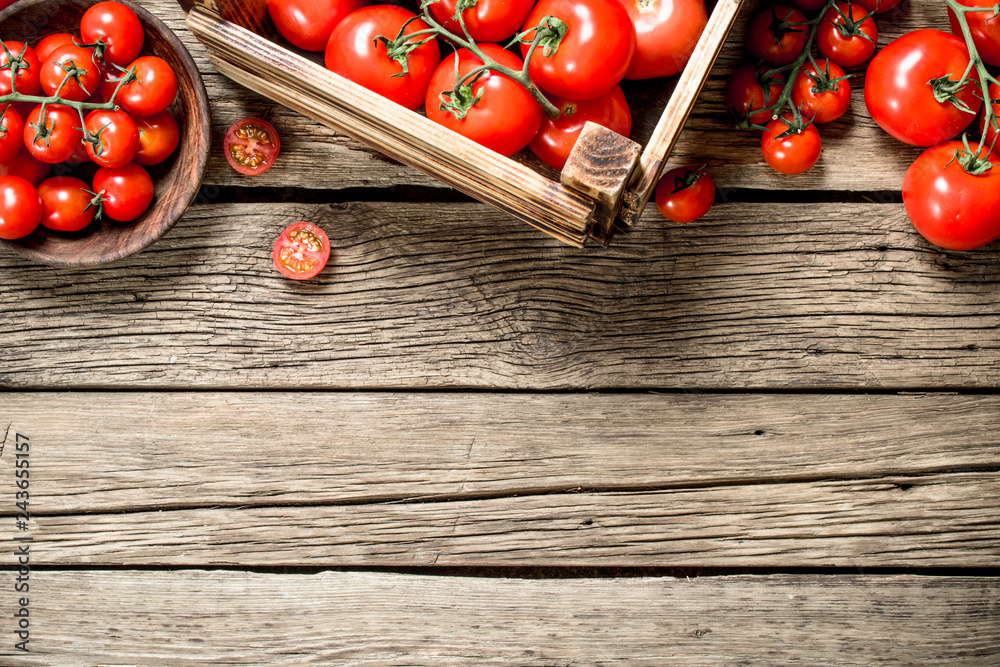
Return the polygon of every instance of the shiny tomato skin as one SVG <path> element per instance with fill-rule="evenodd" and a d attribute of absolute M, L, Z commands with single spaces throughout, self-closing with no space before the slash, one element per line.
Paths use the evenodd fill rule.
<path fill-rule="evenodd" d="M 1000 236 L 1000 169 L 995 167 L 978 176 L 969 175 L 954 157 L 956 152 L 963 149 L 962 141 L 950 141 L 932 147 L 923 152 L 905 173 L 901 194 L 906 212 L 917 231 L 930 242 L 941 247 L 954 250 L 970 250 L 990 244 Z M 990 153 L 987 158 L 996 165 L 1000 163 L 1000 156 Z M 979 146 L 972 144 L 972 150 L 977 150 Z"/>
<path fill-rule="evenodd" d="M 424 102 L 428 84 L 441 59 L 437 40 L 430 40 L 408 54 L 408 73 L 402 77 L 403 68 L 399 62 L 389 57 L 385 44 L 374 39 L 380 35 L 393 40 L 406 22 L 414 18 L 415 14 L 401 7 L 390 5 L 377 5 L 356 10 L 343 19 L 332 32 L 325 51 L 325 64 L 328 69 L 411 110 L 419 108 Z M 417 19 L 408 24 L 404 34 L 409 34 L 429 27 L 424 21 Z"/>
<path fill-rule="evenodd" d="M 993 17 L 992 12 L 970 12 L 965 14 L 972 37 L 977 50 L 983 61 L 990 65 L 1000 66 L 1000 17 Z M 958 0 L 959 3 L 967 7 L 976 7 L 991 8 L 996 6 L 996 0 Z M 948 11 L 952 32 L 957 36 L 962 36 L 961 27 L 955 14 L 949 7 Z"/>
<path fill-rule="evenodd" d="M 14 158 L 21 153 L 24 148 L 24 118 L 18 110 L 10 104 L 0 106 L 0 142 L 0 162 L 6 162 Z"/>
<path fill-rule="evenodd" d="M 3 42 L 5 49 L 0 49 L 0 66 L 6 65 L 11 61 L 7 54 L 8 50 L 13 59 L 20 57 L 28 66 L 27 68 L 22 67 L 18 68 L 16 83 L 17 92 L 26 95 L 38 95 L 41 91 L 40 79 L 41 63 L 34 49 L 21 42 L 8 40 Z M 0 69 L 0 95 L 7 95 L 12 92 L 11 79 L 11 68 Z"/>
<path fill-rule="evenodd" d="M 615 86 L 611 91 L 594 100 L 576 101 L 553 97 L 549 99 L 560 111 L 560 117 L 554 120 L 544 116 L 539 130 L 529 145 L 530 149 L 545 163 L 557 170 L 562 169 L 586 122 L 591 121 L 627 137 L 631 132 L 632 118 L 628 103 L 620 86 Z"/>
<path fill-rule="evenodd" d="M 148 166 L 162 163 L 175 151 L 180 142 L 180 128 L 175 118 L 167 110 L 148 117 L 138 117 L 134 119 L 139 135 L 139 147 L 135 157 L 135 162 L 141 165 Z"/>
<path fill-rule="evenodd" d="M 765 161 L 777 172 L 788 175 L 804 173 L 815 165 L 821 155 L 822 143 L 818 130 L 811 124 L 798 133 L 782 138 L 777 138 L 789 129 L 789 125 L 785 118 L 780 117 L 769 122 L 761 138 L 761 147 Z"/>
<path fill-rule="evenodd" d="M 857 4 L 869 11 L 873 11 L 877 14 L 884 14 L 895 8 L 903 0 L 852 0 Z"/>
<path fill-rule="evenodd" d="M 774 66 L 783 66 L 792 63 L 803 52 L 808 36 L 808 27 L 794 24 L 804 23 L 807 19 L 802 13 L 793 7 L 783 4 L 776 4 L 754 16 L 748 25 L 746 40 L 749 51 L 756 58 Z M 791 25 L 779 36 L 776 31 L 777 26 L 783 22 Z"/>
<path fill-rule="evenodd" d="M 142 117 L 154 115 L 164 110 L 171 105 L 177 94 L 178 84 L 175 72 L 165 60 L 156 56 L 144 56 L 132 61 L 126 69 L 135 72 L 136 79 L 121 86 L 115 99 L 115 103 L 128 113 Z M 112 83 L 106 79 L 102 85 L 111 88 L 104 91 L 108 100 L 114 92 L 117 83 Z"/>
<path fill-rule="evenodd" d="M 554 16 L 567 24 L 568 30 L 557 51 L 546 58 L 542 47 L 536 49 L 529 64 L 529 73 L 532 79 L 541 89 L 556 96 L 580 100 L 593 99 L 604 94 L 624 78 L 636 48 L 636 30 L 629 13 L 619 0 L 540 0 L 526 20 L 521 32 L 532 30 L 547 16 Z M 521 42 L 521 58 L 526 58 L 531 45 Z M 533 31 L 525 39 L 535 36 Z"/>
<path fill-rule="evenodd" d="M 503 42 L 513 36 L 525 22 L 534 5 L 534 0 L 479 0 L 474 7 L 467 9 L 463 12 L 463 21 L 471 37 L 477 42 Z M 457 0 L 440 0 L 430 5 L 431 14 L 446 28 L 458 36 L 463 36 L 461 26 L 453 18 L 456 12 Z"/>
<path fill-rule="evenodd" d="M 68 45 L 78 45 L 78 39 L 71 34 L 67 33 L 54 33 L 41 39 L 35 47 L 35 51 L 40 61 L 44 63 L 55 49 L 61 46 Z"/>
<path fill-rule="evenodd" d="M 24 151 L 8 161 L 0 162 L 0 176 L 6 176 L 11 175 L 20 176 L 36 187 L 48 176 L 52 169 L 51 164 L 42 162 L 33 157 L 29 152 Z"/>
<path fill-rule="evenodd" d="M 754 125 L 765 125 L 772 119 L 773 111 L 758 111 L 771 105 L 780 97 L 784 83 L 784 76 L 780 73 L 775 73 L 772 78 L 773 82 L 767 82 L 767 91 L 758 79 L 767 71 L 767 65 L 757 66 L 749 63 L 734 71 L 727 80 L 724 91 L 724 100 L 726 108 L 737 122 L 742 122 L 747 115 L 754 112 L 749 119 Z"/>
<path fill-rule="evenodd" d="M 975 117 L 975 113 L 967 113 L 948 102 L 937 102 L 928 81 L 947 75 L 957 82 L 966 70 L 970 59 L 965 44 L 954 35 L 933 29 L 923 29 L 908 33 L 888 44 L 877 54 L 868 67 L 865 86 L 865 103 L 872 117 L 887 133 L 908 144 L 919 146 L 931 146 L 953 138 L 970 124 Z M 968 84 L 957 96 L 977 113 L 982 103 L 977 94 L 978 86 L 971 77 Z"/>
<path fill-rule="evenodd" d="M 224 138 L 223 149 L 227 160 L 232 168 L 243 175 L 256 176 L 269 170 L 280 153 L 280 137 L 276 129 L 265 121 L 255 118 L 245 118 L 231 125 Z"/>
<path fill-rule="evenodd" d="M 662 215 L 673 222 L 686 223 L 699 219 L 709 211 L 714 202 L 716 189 L 713 178 L 705 171 L 693 184 L 685 185 L 685 180 L 691 174 L 698 174 L 702 169 L 697 164 L 673 169 L 665 173 L 658 182 L 654 195 L 656 204 Z"/>
<path fill-rule="evenodd" d="M 79 78 L 68 78 L 60 91 L 60 97 L 67 100 L 84 102 L 99 89 L 103 72 L 95 60 L 93 51 L 73 45 L 63 45 L 52 50 L 47 59 L 43 61 L 40 77 L 41 86 L 46 95 L 54 96 L 67 74 L 65 68 L 75 68 L 80 71 Z"/>
<path fill-rule="evenodd" d="M 438 94 L 451 92 L 455 84 L 455 63 L 457 57 L 459 77 L 483 64 L 479 58 L 466 49 L 460 49 L 441 63 L 431 79 L 426 98 L 426 110 L 428 118 L 500 154 L 509 156 L 526 147 L 538 131 L 544 114 L 540 105 L 522 86 L 506 76 L 495 72 L 487 72 L 472 86 L 475 93 L 483 92 L 481 99 L 471 108 L 463 119 L 458 119 L 452 112 L 441 109 L 442 100 Z M 481 44 L 480 47 L 487 56 L 512 69 L 519 70 L 524 64 L 515 54 L 495 44 Z"/>
<path fill-rule="evenodd" d="M 645 79 L 671 76 L 681 72 L 689 59 L 707 23 L 708 15 L 704 0 L 620 0 L 628 11 L 634 23 L 636 34 L 636 49 L 625 75 L 625 79 Z"/>
<path fill-rule="evenodd" d="M 370 4 L 369 0 L 267 0 L 268 11 L 281 35 L 294 45 L 306 51 L 319 52 L 325 49 L 331 33 L 337 24 L 351 12 Z"/>
<path fill-rule="evenodd" d="M 97 138 L 99 148 L 88 141 L 84 141 L 89 158 L 100 166 L 116 168 L 124 166 L 133 160 L 140 147 L 139 131 L 135 122 L 128 114 L 122 111 L 94 110 L 85 118 L 85 127 L 89 135 Z"/>
<path fill-rule="evenodd" d="M 816 38 L 817 47 L 822 55 L 830 61 L 847 68 L 860 65 L 871 58 L 877 47 L 879 32 L 873 17 L 864 18 L 868 12 L 854 3 L 843 2 L 827 11 L 817 31 Z M 868 38 L 858 35 L 844 36 L 837 26 L 845 24 L 845 17 L 849 18 Z"/>
<path fill-rule="evenodd" d="M 25 237 L 36 229 L 42 218 L 42 203 L 35 186 L 19 176 L 7 175 L 0 178 L 0 239 L 11 240 Z"/>
<path fill-rule="evenodd" d="M 792 101 L 795 106 L 800 108 L 804 118 L 820 124 L 832 122 L 840 118 L 850 106 L 852 92 L 850 82 L 846 79 L 835 83 L 836 89 L 826 90 L 816 93 L 817 83 L 811 76 L 818 76 L 817 70 L 811 62 L 806 62 L 793 85 Z M 824 74 L 829 70 L 828 79 L 834 79 L 845 76 L 844 70 L 838 65 L 819 58 L 815 63 Z"/>
<path fill-rule="evenodd" d="M 41 127 L 40 119 L 41 105 L 36 106 L 26 120 L 23 133 L 25 145 L 33 156 L 41 161 L 53 164 L 66 161 L 79 149 L 83 134 L 79 128 L 79 116 L 75 110 L 63 105 L 51 104 L 46 106 L 45 127 L 52 131 L 47 138 L 37 138 L 37 127 Z"/>
<path fill-rule="evenodd" d="M 276 269 L 286 277 L 297 280 L 304 280 L 312 278 L 319 274 L 327 264 L 331 250 L 327 234 L 320 227 L 308 222 L 296 222 L 284 229 L 275 242 L 272 253 L 272 260 Z"/>
<path fill-rule="evenodd" d="M 99 3 L 90 7 L 81 18 L 81 36 L 84 43 L 95 43 L 100 40 L 107 45 L 104 55 L 106 64 L 124 66 L 138 57 L 144 43 L 144 30 L 140 21 L 134 12 L 128 7 L 120 3 L 108 1 Z"/>
<path fill-rule="evenodd" d="M 37 187 L 43 206 L 43 215 L 40 223 L 47 228 L 59 231 L 75 232 L 86 228 L 95 218 L 97 207 L 90 205 L 94 195 L 88 194 L 89 187 L 83 180 L 69 176 L 55 176 L 44 181 Z"/>
<path fill-rule="evenodd" d="M 130 222 L 138 218 L 149 208 L 154 196 L 154 187 L 151 177 L 144 168 L 134 163 L 130 163 L 123 167 L 116 168 L 100 167 L 93 178 L 93 191 L 102 195 L 104 214 L 114 220 L 121 222 Z"/>

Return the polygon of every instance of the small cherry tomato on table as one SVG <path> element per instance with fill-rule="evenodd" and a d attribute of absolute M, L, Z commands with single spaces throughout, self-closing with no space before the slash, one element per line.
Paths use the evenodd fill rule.
<path fill-rule="evenodd" d="M 716 190 L 713 179 L 702 166 L 691 165 L 672 169 L 664 174 L 658 182 L 654 195 L 656 204 L 661 213 L 669 220 L 679 223 L 691 222 L 705 215 L 713 204 Z"/>
<path fill-rule="evenodd" d="M 878 41 L 878 27 L 871 14 L 858 5 L 848 2 L 836 4 L 827 11 L 817 31 L 816 40 L 819 51 L 827 59 L 843 67 L 855 67 L 869 60 L 875 52 Z"/>
<path fill-rule="evenodd" d="M 80 121 L 78 113 L 70 107 L 56 104 L 45 105 L 45 117 L 43 122 L 41 116 L 42 105 L 36 106 L 25 122 L 23 133 L 24 142 L 31 154 L 39 160 L 52 164 L 63 162 L 69 159 L 79 150 L 83 135 L 82 131 L 78 128 Z"/>
<path fill-rule="evenodd" d="M 20 176 L 8 175 L 0 178 L 0 239 L 12 240 L 25 237 L 36 229 L 42 218 L 42 203 L 36 187 Z"/>
<path fill-rule="evenodd" d="M 902 197 L 907 214 L 917 231 L 934 245 L 953 250 L 969 250 L 990 244 L 1000 236 L 1000 168 L 995 166 L 976 176 L 967 172 L 960 160 L 966 152 L 962 141 L 950 141 L 932 147 L 923 152 L 905 173 L 902 189 Z M 1000 157 L 987 151 L 981 157 L 997 165 Z M 971 151 L 977 151 L 979 146 L 971 145 Z"/>
<path fill-rule="evenodd" d="M 976 77 L 970 77 L 963 88 L 953 93 L 953 101 L 938 102 L 932 82 L 958 82 L 966 71 L 970 62 L 969 52 L 961 39 L 949 33 L 933 29 L 923 29 L 908 33 L 888 44 L 874 57 L 867 70 L 865 89 L 865 101 L 872 118 L 888 133 L 907 144 L 919 146 L 931 146 L 953 138 L 973 121 L 982 103 L 977 93 L 979 89 Z"/>
<path fill-rule="evenodd" d="M 965 16 L 977 50 L 983 61 L 994 66 L 1000 66 L 1000 17 L 994 17 L 992 11 L 984 12 L 966 12 Z M 967 7 L 993 8 L 997 4 L 995 0 L 958 0 L 959 3 Z M 948 11 L 952 32 L 958 36 L 962 35 L 958 19 L 954 12 L 949 7 Z"/>
<path fill-rule="evenodd" d="M 586 122 L 591 121 L 627 137 L 631 133 L 632 117 L 628 104 L 621 87 L 616 85 L 612 90 L 600 97 L 592 100 L 576 101 L 553 97 L 549 100 L 560 110 L 560 118 L 554 119 L 543 116 L 541 126 L 529 146 L 532 151 L 547 164 L 557 170 L 562 169 Z"/>
<path fill-rule="evenodd" d="M 139 147 L 135 159 L 138 164 L 148 166 L 162 163 L 176 150 L 180 141 L 180 128 L 174 117 L 167 110 L 151 116 L 134 118 L 139 134 Z"/>
<path fill-rule="evenodd" d="M 100 167 L 93 178 L 93 191 L 101 196 L 104 214 L 114 220 L 121 222 L 129 222 L 138 218 L 149 208 L 154 196 L 154 187 L 151 177 L 144 168 L 134 163 L 130 163 L 123 167 L 117 168 Z"/>
<path fill-rule="evenodd" d="M 819 70 L 810 62 L 805 63 L 793 85 L 792 101 L 804 117 L 820 124 L 831 122 L 841 117 L 849 107 L 851 99 L 851 87 L 843 69 L 839 65 L 820 59 L 816 60 Z"/>
<path fill-rule="evenodd" d="M 502 42 L 513 36 L 525 22 L 534 5 L 534 0 L 478 0 L 474 6 L 463 11 L 462 19 L 469 34 L 476 42 Z M 462 28 L 454 18 L 459 0 L 440 0 L 430 5 L 431 14 L 447 29 L 457 35 L 463 36 Z"/>
<path fill-rule="evenodd" d="M 772 119 L 773 113 L 769 111 L 759 111 L 773 104 L 780 97 L 785 80 L 780 71 L 769 74 L 767 65 L 756 66 L 751 64 L 738 68 L 727 80 L 724 91 L 725 106 L 740 126 L 747 127 L 751 125 L 763 126 Z"/>
<path fill-rule="evenodd" d="M 625 75 L 625 79 L 645 79 L 671 76 L 681 72 L 688 61 L 707 23 L 708 17 L 704 0 L 621 0 L 632 18 L 636 33 L 636 49 Z"/>
<path fill-rule="evenodd" d="M 37 189 L 43 205 L 42 225 L 53 230 L 72 232 L 80 231 L 89 225 L 95 217 L 98 207 L 91 204 L 95 196 L 90 193 L 87 184 L 78 178 L 67 176 L 56 176 L 43 181 Z"/>
<path fill-rule="evenodd" d="M 325 49 L 331 33 L 338 23 L 351 12 L 370 4 L 369 0 L 267 0 L 268 11 L 275 25 L 282 36 L 294 45 L 307 51 L 318 52 Z"/>
<path fill-rule="evenodd" d="M 803 173 L 813 167 L 820 157 L 822 146 L 820 135 L 815 126 L 811 123 L 796 132 L 789 129 L 795 123 L 785 115 L 769 122 L 766 131 L 762 134 L 761 145 L 763 156 L 768 165 L 780 173 L 790 175 Z"/>
<path fill-rule="evenodd" d="M 223 148 L 227 160 L 232 168 L 241 174 L 255 176 L 263 173 L 270 169 L 280 152 L 280 138 L 274 127 L 265 121 L 255 118 L 245 118 L 233 124 L 228 130 L 224 139 Z"/>
<path fill-rule="evenodd" d="M 96 4 L 89 8 L 81 19 L 81 37 L 85 44 L 101 43 L 105 45 L 104 54 L 105 62 L 111 65 L 124 66 L 138 57 L 144 43 L 144 31 L 140 21 L 134 12 L 128 7 L 120 3 L 108 1 Z"/>
<path fill-rule="evenodd" d="M 41 63 L 34 49 L 24 43 L 16 41 L 4 41 L 0 50 L 0 95 L 7 95 L 12 93 L 12 61 L 18 62 L 16 81 L 16 89 L 18 93 L 28 95 L 38 95 L 41 91 L 40 79 Z"/>
<path fill-rule="evenodd" d="M 749 51 L 754 57 L 776 66 L 790 65 L 803 52 L 809 33 L 808 27 L 804 25 L 806 18 L 802 13 L 793 7 L 783 4 L 775 4 L 752 18 L 748 26 L 746 40 Z"/>
<path fill-rule="evenodd" d="M 281 232 L 273 247 L 272 258 L 275 267 L 286 277 L 297 280 L 303 280 L 315 277 L 327 264 L 330 254 L 330 246 L 327 234 L 320 227 L 308 222 L 295 222 Z"/>

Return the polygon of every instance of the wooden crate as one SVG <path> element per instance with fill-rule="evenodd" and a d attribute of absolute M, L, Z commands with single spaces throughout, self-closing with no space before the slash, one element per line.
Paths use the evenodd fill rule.
<path fill-rule="evenodd" d="M 650 131 L 643 145 L 589 122 L 560 174 L 529 159 L 507 158 L 327 70 L 321 65 L 271 40 L 264 0 L 180 0 L 188 12 L 187 25 L 206 46 L 215 68 L 235 81 L 425 173 L 458 190 L 509 213 L 569 244 L 582 248 L 589 240 L 606 245 L 616 230 L 632 227 L 650 198 L 666 160 L 734 22 L 743 0 L 719 0 L 714 3 L 704 32 L 685 70 L 679 76 L 650 85 L 661 87 L 668 98 L 657 117 L 644 119 Z M 642 126 L 642 114 L 658 113 L 657 104 L 650 109 L 633 105 L 633 114 Z"/>

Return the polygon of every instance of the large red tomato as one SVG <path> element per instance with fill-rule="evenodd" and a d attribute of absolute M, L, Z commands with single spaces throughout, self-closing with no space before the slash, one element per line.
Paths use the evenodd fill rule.
<path fill-rule="evenodd" d="M 331 33 L 337 24 L 350 13 L 369 4 L 369 0 L 267 0 L 267 6 L 271 17 L 282 36 L 296 46 L 305 50 L 317 52 L 325 49 Z"/>
<path fill-rule="evenodd" d="M 526 147 L 538 131 L 544 114 L 540 105 L 521 85 L 508 77 L 488 70 L 464 86 L 461 96 L 455 96 L 452 92 L 456 84 L 456 59 L 458 60 L 457 75 L 461 77 L 483 64 L 479 58 L 466 49 L 461 49 L 441 63 L 430 82 L 426 97 L 426 110 L 428 118 L 455 131 L 500 154 L 509 156 Z M 495 44 L 480 44 L 483 53 L 509 69 L 520 70 L 524 63 L 514 54 Z M 443 109 L 447 104 L 462 105 L 463 98 L 467 102 L 478 100 L 466 109 Z"/>
<path fill-rule="evenodd" d="M 994 17 L 992 11 L 984 12 L 966 12 L 965 16 L 977 50 L 983 61 L 991 65 L 1000 66 L 1000 17 Z M 970 7 L 992 8 L 996 6 L 995 0 L 957 0 L 960 4 Z M 958 36 L 962 35 L 958 19 L 954 12 L 949 8 L 948 12 L 953 33 Z"/>
<path fill-rule="evenodd" d="M 636 50 L 625 76 L 626 79 L 644 79 L 671 76 L 682 71 L 690 57 L 707 23 L 708 16 L 704 0 L 621 0 L 632 18 L 635 28 L 637 41 Z"/>
<path fill-rule="evenodd" d="M 478 0 L 473 7 L 463 10 L 462 19 L 469 34 L 476 42 L 502 42 L 513 36 L 524 23 L 534 5 L 534 0 Z M 457 35 L 463 35 L 462 28 L 454 18 L 459 0 L 439 0 L 430 5 L 431 13 L 443 26 Z"/>
<path fill-rule="evenodd" d="M 532 80 L 543 90 L 557 96 L 580 100 L 591 99 L 601 96 L 622 80 L 628 69 L 636 47 L 636 32 L 631 17 L 619 0 L 540 0 L 524 24 L 522 32 L 530 31 L 521 43 L 522 57 L 527 58 L 531 42 L 536 35 L 535 29 L 544 29 L 543 18 L 552 17 L 565 23 L 566 31 L 557 47 L 549 43 L 539 45 L 530 58 L 529 71 Z"/>
<path fill-rule="evenodd" d="M 600 97 L 592 100 L 576 101 L 559 98 L 551 98 L 552 103 L 560 110 L 560 117 L 556 119 L 544 117 L 540 128 L 529 147 L 537 156 L 550 166 L 558 170 L 562 169 L 586 122 L 591 121 L 627 137 L 631 131 L 632 121 L 631 112 L 621 87 L 616 85 L 612 90 Z"/>
<path fill-rule="evenodd" d="M 956 158 L 956 153 L 964 149 L 962 141 L 951 141 L 929 148 L 907 169 L 902 188 L 902 195 L 906 212 L 917 231 L 933 244 L 953 250 L 969 250 L 990 244 L 1000 236 L 1000 169 L 994 167 L 979 175 L 973 175 L 967 172 Z M 986 157 L 996 165 L 999 157 L 988 152 Z M 978 150 L 974 144 L 972 150 Z"/>
<path fill-rule="evenodd" d="M 930 81 L 948 78 L 957 83 L 966 71 L 970 61 L 969 52 L 961 39 L 949 33 L 932 29 L 924 29 L 908 33 L 890 43 L 875 56 L 868 68 L 865 87 L 865 101 L 872 118 L 888 133 L 906 143 L 918 146 L 931 146 L 953 138 L 972 122 L 982 103 L 977 94 L 979 88 L 974 78 L 970 78 L 964 88 L 955 94 L 956 99 L 973 111 L 964 111 L 950 101 L 938 102 Z"/>
<path fill-rule="evenodd" d="M 385 43 L 377 37 L 394 40 L 405 24 L 404 36 L 420 30 L 425 30 L 430 27 L 409 10 L 393 5 L 378 5 L 359 9 L 349 15 L 334 28 L 326 47 L 325 64 L 328 69 L 409 109 L 416 109 L 423 104 L 428 84 L 440 60 L 440 54 L 437 42 L 434 38 L 394 60 Z"/>

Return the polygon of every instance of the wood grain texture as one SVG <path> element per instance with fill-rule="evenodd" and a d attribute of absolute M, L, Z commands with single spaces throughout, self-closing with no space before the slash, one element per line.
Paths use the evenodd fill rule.
<path fill-rule="evenodd" d="M 246 507 L 362 503 L 548 494 L 578 489 L 623 490 L 792 483 L 937 474 L 945 471 L 1000 470 L 1000 398 L 992 396 L 925 395 L 885 396 L 827 395 L 481 394 L 225 393 L 9 393 L 2 395 L 0 477 L 13 479 L 14 444 L 19 433 L 29 438 L 35 515 L 210 507 Z"/>
<path fill-rule="evenodd" d="M 564 247 L 491 208 L 474 204 L 354 204 L 333 206 L 261 205 L 197 206 L 150 252 L 111 267 L 82 271 L 32 266 L 10 255 L 1 255 L 0 387 L 15 388 L 427 388 L 552 389 L 763 388 L 994 389 L 1000 385 L 1000 268 L 992 252 L 953 253 L 932 248 L 915 233 L 899 205 L 840 205 L 831 211 L 804 205 L 718 204 L 704 220 L 684 226 L 665 223 L 650 211 L 641 226 L 609 249 L 584 252 Z M 280 230 L 297 219 L 314 221 L 328 232 L 334 250 L 330 264 L 316 280 L 293 284 L 274 271 L 269 251 Z"/>
<path fill-rule="evenodd" d="M 985 665 L 998 660 L 1000 588 L 996 579 L 971 577 L 859 576 L 736 576 L 685 580 L 662 578 L 539 581 L 331 572 L 309 575 L 282 575 L 227 572 L 45 572 L 36 572 L 40 593 L 32 599 L 32 654 L 5 658 L 13 666 L 118 664 L 225 665 L 269 664 L 396 665 L 706 665 L 787 664 L 833 665 L 910 664 Z M 8 619 L 13 595 L 0 598 L 0 609 Z"/>

